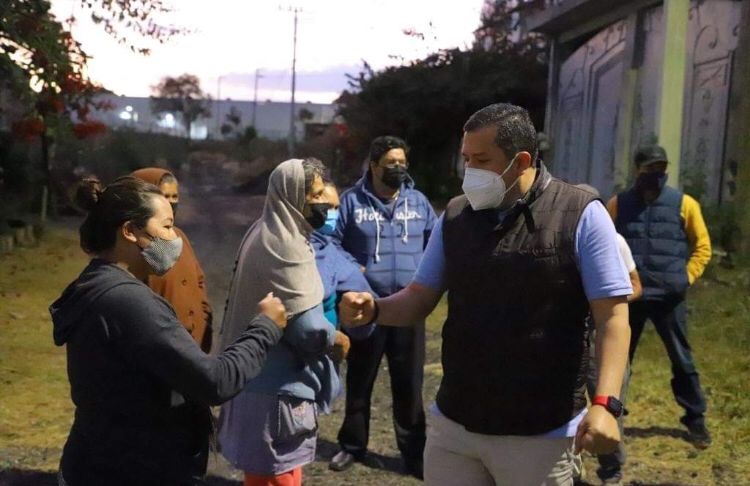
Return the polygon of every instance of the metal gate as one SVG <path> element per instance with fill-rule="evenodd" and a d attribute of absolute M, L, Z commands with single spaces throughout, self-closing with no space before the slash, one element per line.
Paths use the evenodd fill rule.
<path fill-rule="evenodd" d="M 588 182 L 606 195 L 610 195 L 614 187 L 615 161 L 618 139 L 618 120 L 631 120 L 628 136 L 620 140 L 629 140 L 627 164 L 638 145 L 658 141 L 657 126 L 665 43 L 663 7 L 659 5 L 639 12 L 636 35 L 627 36 L 627 29 L 635 27 L 623 19 L 603 29 L 579 47 L 560 64 L 557 103 L 554 111 L 553 138 L 555 144 L 553 170 L 556 175 L 571 182 Z M 712 202 L 721 201 L 725 167 L 724 158 L 727 118 L 733 59 L 739 32 L 740 2 L 735 0 L 692 0 L 687 37 L 687 62 L 684 107 L 682 125 L 681 182 L 686 191 Z M 622 100 L 627 98 L 624 91 L 625 69 L 636 68 L 632 106 L 623 107 Z M 622 109 L 633 109 L 624 117 L 619 116 Z M 632 52 L 633 59 L 626 59 L 626 52 Z M 635 44 L 630 50 L 626 44 L 629 40 Z"/>
<path fill-rule="evenodd" d="M 686 191 L 714 203 L 722 201 L 722 188 L 724 177 L 727 118 L 733 60 L 738 38 L 741 2 L 729 0 L 692 1 L 688 37 L 688 72 L 686 78 L 686 93 L 684 109 L 681 179 Z"/>
<path fill-rule="evenodd" d="M 623 79 L 624 54 L 627 24 L 623 21 L 619 21 L 602 30 L 580 47 L 560 65 L 557 117 L 555 127 L 555 156 L 553 164 L 555 175 L 572 183 L 585 182 L 591 184 L 605 194 L 611 190 L 614 171 L 615 145 Z"/>

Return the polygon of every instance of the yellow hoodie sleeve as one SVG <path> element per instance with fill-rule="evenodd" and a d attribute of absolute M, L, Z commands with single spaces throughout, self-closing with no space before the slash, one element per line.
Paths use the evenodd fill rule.
<path fill-rule="evenodd" d="M 683 195 L 681 207 L 681 216 L 685 225 L 685 229 L 690 248 L 690 254 L 687 266 L 688 280 L 691 285 L 702 275 L 712 255 L 711 244 L 709 234 L 699 204 L 695 199 L 688 195 Z"/>

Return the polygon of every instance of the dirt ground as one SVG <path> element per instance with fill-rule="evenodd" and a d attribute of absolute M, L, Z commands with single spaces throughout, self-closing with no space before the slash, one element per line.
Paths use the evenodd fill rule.
<path fill-rule="evenodd" d="M 627 485 L 656 486 L 750 485 L 750 386 L 747 379 L 750 368 L 750 331 L 747 326 L 750 300 L 747 290 L 748 270 L 719 271 L 703 279 L 691 295 L 691 337 L 710 408 L 707 422 L 714 433 L 715 444 L 706 451 L 697 451 L 686 442 L 684 430 L 677 421 L 680 413 L 669 388 L 669 363 L 652 327 L 644 333 L 636 361 L 628 407 L 632 411 L 626 423 L 626 442 L 629 458 L 625 471 Z M 64 349 L 52 347 L 47 305 L 80 270 L 85 260 L 76 246 L 73 220 L 53 229 L 38 249 L 27 249 L 0 260 L 0 464 L 0 486 L 56 485 L 54 473 L 72 415 L 65 371 Z M 237 247 L 247 227 L 262 211 L 263 196 L 237 194 L 195 180 L 186 187 L 177 221 L 189 237 L 205 269 L 216 314 L 216 323 L 220 322 Z M 321 417 L 317 461 L 304 469 L 305 485 L 412 485 L 420 482 L 403 474 L 394 439 L 387 368 L 383 362 L 373 397 L 370 446 L 373 458 L 367 465 L 358 464 L 342 474 L 327 470 L 328 461 L 337 450 L 336 433 L 341 422 L 343 401 L 339 400 L 332 415 Z M 446 306 L 440 305 L 428 320 L 424 397 L 426 407 L 432 402 L 442 371 L 439 363 L 440 329 Z M 219 486 L 239 485 L 240 476 L 218 455 L 211 457 L 208 484 Z M 586 468 L 591 479 L 596 462 L 586 457 Z"/>

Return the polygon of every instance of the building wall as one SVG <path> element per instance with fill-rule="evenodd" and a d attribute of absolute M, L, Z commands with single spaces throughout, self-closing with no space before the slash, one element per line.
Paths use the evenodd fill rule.
<path fill-rule="evenodd" d="M 625 42 L 628 26 L 625 21 L 618 21 L 596 34 L 564 60 L 559 67 L 558 103 L 554 111 L 553 135 L 554 157 L 552 164 L 557 175 L 573 182 L 586 182 L 607 193 L 614 178 L 615 164 L 614 141 L 616 137 L 623 77 Z"/>
<path fill-rule="evenodd" d="M 688 63 L 685 83 L 686 91 L 684 111 L 682 155 L 683 186 L 697 193 L 702 194 L 709 200 L 719 202 L 732 196 L 727 187 L 730 176 L 727 165 L 727 131 L 732 72 L 735 60 L 737 46 L 741 3 L 736 1 L 714 1 L 701 2 L 700 8 L 694 5 L 691 9 L 688 33 Z"/>
<path fill-rule="evenodd" d="M 579 27 L 588 23 L 596 26 L 596 19 L 585 19 L 575 24 L 576 38 L 568 32 L 557 32 L 554 36 L 547 128 L 552 148 L 551 166 L 557 175 L 569 181 L 591 183 L 607 196 L 625 187 L 632 181 L 632 154 L 640 144 L 657 141 L 667 146 L 671 164 L 676 172 L 669 174 L 672 183 L 710 202 L 720 202 L 731 197 L 726 148 L 733 61 L 736 57 L 737 39 L 739 31 L 740 2 L 733 0 L 694 0 L 680 12 L 682 6 L 671 0 L 668 20 L 664 3 L 633 1 L 634 8 L 604 27 L 585 32 Z"/>
<path fill-rule="evenodd" d="M 152 113 L 149 98 L 104 95 L 98 99 L 109 101 L 112 106 L 110 110 L 96 112 L 92 116 L 112 127 L 131 127 L 135 130 L 165 133 L 177 136 L 186 136 L 185 127 L 178 113 L 158 116 Z M 221 125 L 229 123 L 225 117 L 234 108 L 240 116 L 240 123 L 236 131 L 241 132 L 252 123 L 254 106 L 251 101 L 213 100 L 208 104 L 211 113 L 211 117 L 198 119 L 191 127 L 191 139 L 222 138 Z M 291 113 L 290 103 L 266 101 L 258 102 L 255 117 L 256 130 L 260 136 L 278 140 L 288 137 Z M 305 108 L 314 115 L 308 122 L 313 123 L 331 123 L 335 115 L 335 106 L 331 104 L 297 103 L 295 108 L 296 113 Z M 304 134 L 304 122 L 298 121 L 296 125 L 297 138 L 301 139 Z"/>

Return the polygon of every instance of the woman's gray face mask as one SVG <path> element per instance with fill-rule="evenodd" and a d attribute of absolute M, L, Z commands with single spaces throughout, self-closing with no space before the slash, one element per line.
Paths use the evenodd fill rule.
<path fill-rule="evenodd" d="M 183 241 L 181 237 L 170 240 L 166 240 L 155 236 L 147 235 L 151 238 L 151 242 L 146 247 L 141 249 L 141 255 L 152 270 L 155 275 L 161 276 L 167 273 L 177 262 L 181 254 L 183 247 Z"/>

